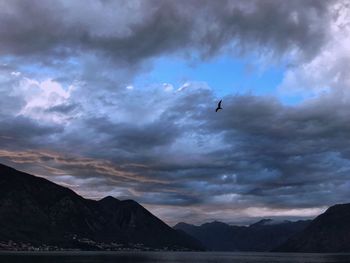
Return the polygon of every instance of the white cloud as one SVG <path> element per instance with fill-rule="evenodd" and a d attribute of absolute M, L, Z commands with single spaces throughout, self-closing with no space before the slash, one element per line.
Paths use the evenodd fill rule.
<path fill-rule="evenodd" d="M 165 91 L 169 92 L 173 91 L 174 88 L 172 84 L 167 83 L 163 83 L 163 87 Z"/>
<path fill-rule="evenodd" d="M 190 86 L 190 83 L 189 82 L 185 82 L 181 87 L 177 89 L 177 92 L 180 92 L 186 89 Z"/>
<path fill-rule="evenodd" d="M 26 104 L 18 114 L 38 120 L 51 122 L 62 123 L 68 120 L 61 114 L 53 112 L 49 112 L 48 110 L 53 107 L 69 103 L 71 95 L 75 88 L 76 87 L 72 85 L 65 89 L 60 83 L 51 79 L 47 79 L 43 81 L 39 81 L 34 79 L 27 78 L 23 78 L 20 83 L 18 87 L 15 88 L 15 92 L 21 95 L 24 100 L 25 100 Z"/>
<path fill-rule="evenodd" d="M 279 217 L 283 216 L 290 217 L 296 216 L 301 217 L 313 217 L 318 215 L 324 212 L 327 208 L 327 207 L 304 208 L 289 209 L 276 209 L 265 207 L 248 207 L 250 208 L 243 209 L 242 213 L 245 214 L 249 217 Z"/>
<path fill-rule="evenodd" d="M 21 72 L 15 71 L 13 71 L 12 73 L 11 71 L 11 75 L 17 77 L 21 75 Z"/>
<path fill-rule="evenodd" d="M 317 96 L 326 92 L 329 92 L 333 90 L 342 90 L 347 89 L 350 85 L 350 74 L 348 67 L 350 60 L 350 13 L 349 8 L 342 3 L 339 3 L 333 7 L 337 16 L 335 16 L 330 30 L 330 39 L 328 43 L 317 56 L 310 61 L 300 64 L 287 70 L 283 80 L 279 88 L 280 95 L 285 96 L 295 95 L 300 96 L 305 99 L 311 97 Z"/>

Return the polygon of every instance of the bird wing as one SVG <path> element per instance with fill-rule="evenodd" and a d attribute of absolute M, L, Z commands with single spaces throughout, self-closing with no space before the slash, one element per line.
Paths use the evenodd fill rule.
<path fill-rule="evenodd" d="M 220 100 L 218 104 L 218 108 L 222 108 L 221 107 L 222 100 Z"/>

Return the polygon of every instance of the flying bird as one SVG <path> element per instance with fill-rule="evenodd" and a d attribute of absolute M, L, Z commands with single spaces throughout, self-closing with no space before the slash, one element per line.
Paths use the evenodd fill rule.
<path fill-rule="evenodd" d="M 216 109 L 215 112 L 217 112 L 221 109 L 223 108 L 221 106 L 222 100 L 220 100 Z"/>

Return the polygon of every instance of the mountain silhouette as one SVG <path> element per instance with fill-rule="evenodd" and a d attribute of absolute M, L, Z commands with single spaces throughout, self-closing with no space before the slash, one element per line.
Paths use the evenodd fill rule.
<path fill-rule="evenodd" d="M 338 204 L 328 208 L 325 212 L 314 219 L 302 232 L 297 235 L 292 237 L 287 241 L 276 249 L 274 251 L 287 252 L 320 252 L 324 253 L 343 252 L 350 252 L 350 204 Z"/>
<path fill-rule="evenodd" d="M 125 247 L 138 247 L 198 250 L 204 249 L 199 242 L 181 231 L 176 231 L 160 220 L 139 204 L 132 200 L 121 201 L 109 196 L 98 201 L 86 199 L 67 188 L 60 186 L 45 179 L 28 174 L 0 164 L 0 241 L 5 242 L 11 241 L 18 242 L 26 242 L 38 246 L 45 244 L 68 248 L 98 249 L 97 244 L 102 242 L 107 244 L 116 243 Z"/>
<path fill-rule="evenodd" d="M 269 219 L 264 219 L 249 226 L 238 226 L 230 225 L 217 221 L 200 225 L 202 226 L 197 226 L 184 223 L 180 223 L 174 226 L 175 229 L 179 229 L 199 240 L 208 250 L 217 251 L 269 251 L 285 242 L 288 238 L 304 229 L 308 225 L 310 221 L 296 221 L 298 222 L 284 221 L 280 222 Z"/>

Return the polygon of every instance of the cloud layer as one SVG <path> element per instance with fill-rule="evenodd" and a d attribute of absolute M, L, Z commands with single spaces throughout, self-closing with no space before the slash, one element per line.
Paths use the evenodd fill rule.
<path fill-rule="evenodd" d="M 329 205 L 347 201 L 349 197 L 350 111 L 350 102 L 347 45 L 349 41 L 349 7 L 339 1 L 220 1 L 149 1 L 55 1 L 10 1 L 0 1 L 0 161 L 70 187 L 87 197 L 98 198 L 108 195 L 138 200 L 171 224 L 183 220 L 201 222 L 217 219 L 229 222 L 244 222 L 252 218 L 269 216 L 288 217 L 307 217 L 315 215 Z M 178 56 L 186 60 L 209 59 L 219 54 L 230 56 L 251 56 L 265 62 L 289 63 L 276 96 L 259 96 L 252 94 L 228 94 L 223 99 L 223 111 L 216 114 L 214 110 L 218 99 L 214 90 L 203 82 L 190 81 L 181 86 L 159 83 L 138 87 L 130 86 L 134 77 L 146 73 L 154 58 L 167 55 Z M 278 99 L 281 94 L 296 94 L 304 97 L 303 101 L 292 106 L 284 104 Z"/>
<path fill-rule="evenodd" d="M 144 1 L 135 0 L 131 1 L 87 1 L 83 2 L 59 1 L 37 1 L 25 2 L 21 1 L 1 2 L 0 22 L 1 26 L 0 36 L 2 40 L 0 45 L 2 55 L 10 54 L 24 56 L 51 56 L 55 58 L 78 55 L 83 52 L 90 51 L 107 55 L 114 59 L 130 63 L 134 63 L 149 57 L 164 53 L 195 50 L 205 56 L 214 54 L 225 48 L 237 48 L 241 51 L 246 52 L 252 48 L 256 48 L 278 54 L 288 51 L 300 52 L 307 57 L 315 54 L 327 40 L 327 29 L 330 25 L 331 18 L 329 11 L 332 1 L 299 0 L 292 3 L 286 3 L 280 0 L 266 1 L 222 1 L 218 2 L 208 1 L 164 1 L 154 0 Z"/>

